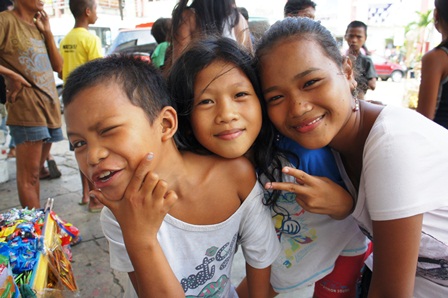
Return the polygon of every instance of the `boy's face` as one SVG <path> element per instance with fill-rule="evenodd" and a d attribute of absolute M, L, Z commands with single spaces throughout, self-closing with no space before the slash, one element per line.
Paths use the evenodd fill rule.
<path fill-rule="evenodd" d="M 98 18 L 97 13 L 97 1 L 95 0 L 93 5 L 92 8 L 88 8 L 88 9 L 90 13 L 88 17 L 89 24 L 95 24 Z"/>
<path fill-rule="evenodd" d="M 161 144 L 161 138 L 162 128 L 159 117 L 151 125 L 143 109 L 132 104 L 117 83 L 108 84 L 100 84 L 83 90 L 76 95 L 64 111 L 69 141 L 74 147 L 75 156 L 81 171 L 88 179 L 94 183 L 96 189 L 101 189 L 102 193 L 110 200 L 117 200 L 121 199 L 139 163 L 148 152 L 153 152 L 156 157 L 162 155 Z M 153 167 L 157 167 L 154 162 Z"/>
<path fill-rule="evenodd" d="M 349 48 L 349 53 L 357 55 L 364 44 L 366 40 L 365 28 L 361 27 L 356 27 L 354 28 L 348 28 L 348 29 L 345 36 L 345 40 L 347 41 Z"/>

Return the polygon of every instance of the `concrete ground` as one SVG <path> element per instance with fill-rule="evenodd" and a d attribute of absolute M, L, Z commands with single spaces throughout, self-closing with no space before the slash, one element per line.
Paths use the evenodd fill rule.
<path fill-rule="evenodd" d="M 99 221 L 100 213 L 89 213 L 86 206 L 77 205 L 81 198 L 81 185 L 79 173 L 73 152 L 69 151 L 68 140 L 54 144 L 51 151 L 62 174 L 58 179 L 41 181 L 41 206 L 45 205 L 47 198 L 54 198 L 53 210 L 64 220 L 73 224 L 79 229 L 83 239 L 81 243 L 72 248 L 73 259 L 72 267 L 79 290 L 77 297 L 123 297 L 126 274 L 112 270 L 109 266 L 109 257 L 108 244 L 102 232 Z M 9 180 L 0 184 L 0 213 L 15 207 L 20 208 L 17 192 L 15 172 L 15 159 L 7 159 Z M 237 253 L 234 264 L 232 282 L 236 284 L 245 276 L 244 261 L 241 253 Z M 312 297 L 312 288 L 307 288 L 301 291 L 279 296 L 285 298 L 299 298 Z"/>

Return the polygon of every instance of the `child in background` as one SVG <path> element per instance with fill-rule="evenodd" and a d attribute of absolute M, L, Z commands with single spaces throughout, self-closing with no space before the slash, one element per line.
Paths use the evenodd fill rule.
<path fill-rule="evenodd" d="M 336 181 L 341 181 L 335 162 L 330 151 L 326 148 L 319 150 L 307 150 L 283 137 L 284 146 L 300 158 L 300 164 L 293 157 L 289 160 L 308 173 L 297 170 L 303 177 L 303 184 L 299 185 L 286 174 L 281 177 L 277 177 L 283 165 L 292 165 L 281 155 L 277 154 L 274 142 L 274 130 L 267 117 L 266 106 L 260 99 L 262 95 L 250 55 L 233 40 L 225 38 L 220 39 L 210 38 L 193 44 L 172 67 L 167 81 L 171 93 L 176 102 L 179 118 L 179 129 L 176 137 L 180 147 L 201 154 L 215 154 L 229 159 L 238 158 L 245 155 L 249 157 L 258 169 L 263 181 L 281 181 L 285 179 L 294 186 L 294 192 L 287 190 L 277 194 L 266 193 L 267 204 L 271 205 L 271 216 L 282 246 L 282 251 L 272 267 L 271 282 L 276 292 L 290 292 L 315 283 L 315 297 L 354 297 L 356 293 L 356 284 L 367 253 L 366 239 L 351 217 L 343 220 L 333 220 L 327 213 L 336 218 L 343 218 L 349 213 L 353 205 L 352 199 L 344 189 L 327 178 L 311 176 L 307 174 L 329 177 Z M 323 200 L 334 208 L 317 209 L 313 207 L 318 202 Z M 247 297 L 246 281 L 237 289 L 240 297 Z M 271 290 L 271 296 L 277 294 Z"/>
<path fill-rule="evenodd" d="M 81 65 L 89 61 L 103 57 L 102 52 L 100 39 L 94 34 L 88 31 L 88 26 L 97 22 L 97 5 L 96 0 L 69 0 L 70 9 L 75 19 L 74 27 L 62 40 L 60 44 L 60 52 L 64 60 L 63 67 L 60 77 L 65 82 L 71 72 Z M 82 197 L 78 204 L 83 205 L 88 204 L 88 208 L 89 212 L 100 212 L 103 206 L 96 199 L 89 196 L 89 192 L 93 187 L 86 177 L 80 172 L 82 188 Z M 72 145 L 69 150 L 73 151 Z"/>
<path fill-rule="evenodd" d="M 355 78 L 358 85 L 356 89 L 358 93 L 357 95 L 359 99 L 364 99 L 367 90 L 375 90 L 376 87 L 377 75 L 371 58 L 361 53 L 361 49 L 364 47 L 367 36 L 367 25 L 360 21 L 352 21 L 347 27 L 345 37 L 345 39 L 349 47 L 348 53 L 354 61 L 355 73 Z"/>
<path fill-rule="evenodd" d="M 178 126 L 176 111 L 171 105 L 171 100 L 160 72 L 150 64 L 128 57 L 115 56 L 92 61 L 76 69 L 68 78 L 63 93 L 68 139 L 75 149 L 75 155 L 81 171 L 94 183 L 95 189 L 92 193 L 106 206 L 100 215 L 103 231 L 109 242 L 111 267 L 116 270 L 128 272 L 133 289 L 129 282 L 124 297 L 175 297 L 209 295 L 216 297 L 236 297 L 235 289 L 230 286 L 230 275 L 233 258 L 237 245 L 241 243 L 247 264 L 250 293 L 252 297 L 266 297 L 269 290 L 270 265 L 278 255 L 279 245 L 270 221 L 269 209 L 262 205 L 263 189 L 257 181 L 255 172 L 250 162 L 244 158 L 229 160 L 212 155 L 204 156 L 178 150 L 173 139 Z"/>
<path fill-rule="evenodd" d="M 399 107 L 378 105 L 358 100 L 354 95 L 353 71 L 351 60 L 341 56 L 337 43 L 331 33 L 319 23 L 305 18 L 289 18 L 273 24 L 260 41 L 256 53 L 261 81 L 270 119 L 280 132 L 306 148 L 313 149 L 328 146 L 332 148 L 345 184 L 356 200 L 352 215 L 374 244 L 372 277 L 368 297 L 448 297 L 448 229 L 448 196 L 445 183 L 448 179 L 448 131 L 415 111 Z M 289 185 L 273 182 L 271 189 L 288 189 Z M 300 178 L 300 174 L 291 172 L 292 179 Z"/>
<path fill-rule="evenodd" d="M 154 50 L 151 56 L 151 60 L 154 65 L 158 68 L 163 69 L 167 58 L 167 54 L 170 55 L 168 50 L 170 46 L 169 39 L 171 27 L 171 18 L 158 18 L 154 23 L 151 29 L 151 33 L 154 37 L 158 45 Z"/>

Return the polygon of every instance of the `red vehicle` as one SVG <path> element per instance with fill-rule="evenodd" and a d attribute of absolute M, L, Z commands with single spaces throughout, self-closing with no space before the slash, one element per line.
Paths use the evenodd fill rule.
<path fill-rule="evenodd" d="M 391 78 L 393 82 L 400 82 L 405 76 L 407 71 L 406 67 L 402 65 L 388 60 L 380 56 L 372 55 L 371 58 L 374 64 L 374 67 L 377 73 L 379 78 L 383 80 L 387 80 Z"/>

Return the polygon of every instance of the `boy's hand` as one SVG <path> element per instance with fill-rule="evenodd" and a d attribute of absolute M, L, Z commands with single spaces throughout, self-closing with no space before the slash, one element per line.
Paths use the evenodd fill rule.
<path fill-rule="evenodd" d="M 354 206 L 354 200 L 346 190 L 331 180 L 325 177 L 312 176 L 300 170 L 288 167 L 283 167 L 282 172 L 295 178 L 296 183 L 282 182 L 270 182 L 266 183 L 265 188 L 292 192 L 296 193 L 296 201 L 302 208 L 309 212 L 320 214 L 326 214 L 335 219 L 343 219 L 349 215 L 352 211 Z"/>
<path fill-rule="evenodd" d="M 94 196 L 103 204 L 111 210 L 119 223 L 124 235 L 128 241 L 142 241 L 141 235 L 146 235 L 144 238 L 148 237 L 155 238 L 164 218 L 171 208 L 177 202 L 177 195 L 174 191 L 168 190 L 168 186 L 166 181 L 159 179 L 158 175 L 150 171 L 151 161 L 153 157 L 151 152 L 141 161 L 134 174 L 126 190 L 122 200 L 114 201 L 109 200 L 98 190 L 90 191 L 90 195 Z M 127 246 L 132 243 L 126 243 Z"/>

